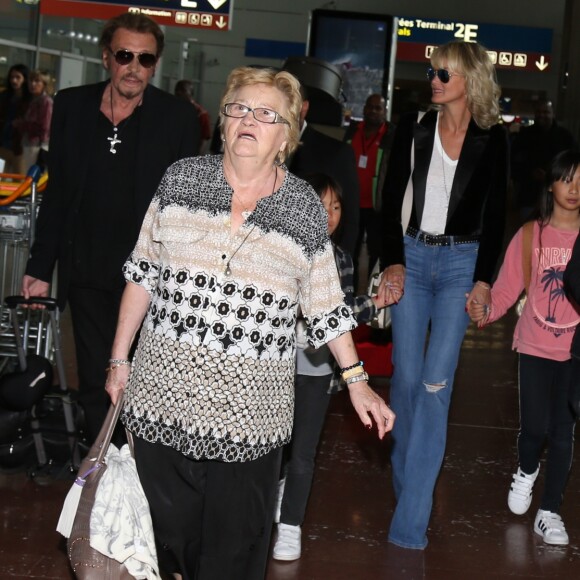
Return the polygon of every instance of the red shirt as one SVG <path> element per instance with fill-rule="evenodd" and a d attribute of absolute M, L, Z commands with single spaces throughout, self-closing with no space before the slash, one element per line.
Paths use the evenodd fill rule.
<path fill-rule="evenodd" d="M 360 208 L 373 208 L 373 189 L 375 178 L 378 174 L 379 170 L 377 166 L 377 157 L 381 141 L 387 129 L 387 124 L 383 123 L 376 133 L 372 135 L 370 139 L 365 139 L 364 134 L 365 124 L 363 120 L 358 126 L 351 143 L 355 153 L 360 191 Z"/>

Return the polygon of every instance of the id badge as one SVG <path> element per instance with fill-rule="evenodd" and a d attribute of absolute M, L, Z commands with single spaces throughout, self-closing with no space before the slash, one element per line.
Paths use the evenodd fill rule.
<path fill-rule="evenodd" d="M 368 156 L 364 155 L 361 155 L 359 156 L 358 167 L 362 169 L 366 169 L 367 166 Z"/>

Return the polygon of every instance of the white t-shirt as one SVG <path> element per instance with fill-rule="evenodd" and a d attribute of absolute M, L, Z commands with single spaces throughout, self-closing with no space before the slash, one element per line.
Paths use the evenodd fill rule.
<path fill-rule="evenodd" d="M 443 149 L 439 131 L 439 114 L 437 120 L 434 143 L 426 184 L 425 203 L 420 226 L 421 230 L 433 235 L 439 235 L 444 234 L 452 185 L 458 161 L 450 159 Z"/>

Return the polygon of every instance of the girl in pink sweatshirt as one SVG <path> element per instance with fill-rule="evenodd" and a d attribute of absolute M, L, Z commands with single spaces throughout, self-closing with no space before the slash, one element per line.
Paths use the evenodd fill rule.
<path fill-rule="evenodd" d="M 570 350 L 573 333 L 580 319 L 577 309 L 567 298 L 563 286 L 563 273 L 570 258 L 580 227 L 580 155 L 579 151 L 567 150 L 555 156 L 546 178 L 546 186 L 539 204 L 537 219 L 521 228 L 510 242 L 497 279 L 492 288 L 490 305 L 472 304 L 469 308 L 469 315 L 480 327 L 500 319 L 526 289 L 527 297 L 514 332 L 513 347 L 519 354 L 520 429 L 518 439 L 519 466 L 513 477 L 508 496 L 508 506 L 514 514 L 525 514 L 531 503 L 533 486 L 539 471 L 540 456 L 547 438 L 547 457 L 543 497 L 535 519 L 534 529 L 547 544 L 568 545 L 569 539 L 559 512 L 572 460 L 575 418 L 568 402 L 568 388 L 570 380 Z M 531 227 L 531 236 L 525 233 Z"/>

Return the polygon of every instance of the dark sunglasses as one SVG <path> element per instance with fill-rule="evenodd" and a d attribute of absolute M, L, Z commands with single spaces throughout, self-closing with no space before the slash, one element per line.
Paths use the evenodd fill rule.
<path fill-rule="evenodd" d="M 430 66 L 427 70 L 427 77 L 430 82 L 437 76 L 442 83 L 447 84 L 452 76 L 462 76 L 455 73 L 451 73 L 446 69 L 435 69 Z"/>
<path fill-rule="evenodd" d="M 142 53 L 136 53 L 122 49 L 115 52 L 109 49 L 115 60 L 120 65 L 127 65 L 131 63 L 136 56 L 140 65 L 146 69 L 153 67 L 157 61 L 157 56 L 151 53 L 144 52 Z"/>

